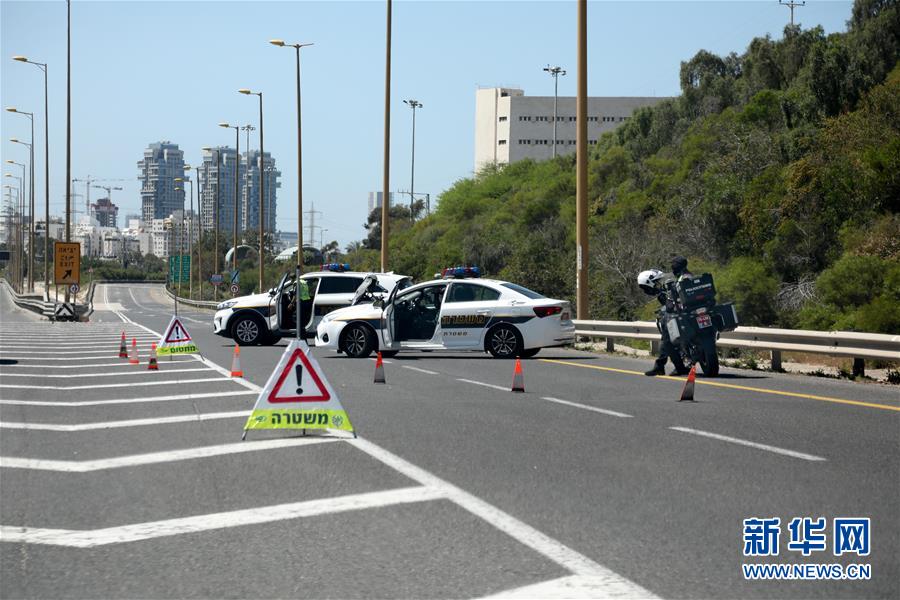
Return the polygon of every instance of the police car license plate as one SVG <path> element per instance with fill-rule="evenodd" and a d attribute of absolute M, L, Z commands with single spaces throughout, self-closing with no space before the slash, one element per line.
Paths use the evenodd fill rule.
<path fill-rule="evenodd" d="M 712 326 L 710 314 L 702 314 L 697 316 L 697 323 L 700 328 L 704 328 Z"/>

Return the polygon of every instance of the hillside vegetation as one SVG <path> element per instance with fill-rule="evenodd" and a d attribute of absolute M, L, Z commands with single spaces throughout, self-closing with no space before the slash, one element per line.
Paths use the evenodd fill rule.
<path fill-rule="evenodd" d="M 713 272 L 721 298 L 735 301 L 744 324 L 900 333 L 900 11 L 895 0 L 857 0 L 846 32 L 826 36 L 820 28 L 786 27 L 782 39 L 756 38 L 742 55 L 717 56 L 702 50 L 680 67 L 681 96 L 637 112 L 625 125 L 603 136 L 592 152 L 589 165 L 591 318 L 646 319 L 653 307 L 635 285 L 636 273 L 652 266 L 666 267 L 672 253 L 688 255 L 693 272 Z M 486 169 L 474 178 L 460 180 L 442 194 L 434 214 L 413 222 L 406 206 L 392 210 L 391 269 L 425 279 L 442 266 L 477 263 L 489 274 L 517 282 L 554 297 L 573 299 L 575 283 L 575 174 L 574 155 L 541 162 L 527 161 Z M 367 225 L 371 235 L 347 257 L 357 268 L 377 268 L 381 216 L 374 212 Z"/>

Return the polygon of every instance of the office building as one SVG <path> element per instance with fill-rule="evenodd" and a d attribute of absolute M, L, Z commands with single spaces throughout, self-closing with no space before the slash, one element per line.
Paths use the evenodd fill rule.
<path fill-rule="evenodd" d="M 486 88 L 476 90 L 475 139 L 475 173 L 490 164 L 506 164 L 527 158 L 541 160 L 552 159 L 554 143 L 554 96 L 527 97 L 523 90 L 514 88 Z M 662 97 L 588 97 L 587 102 L 587 129 L 588 145 L 593 146 L 604 132 L 611 131 L 629 119 L 637 109 L 654 105 L 666 99 Z M 574 154 L 576 148 L 576 97 L 558 97 L 556 116 L 556 155 Z"/>
<path fill-rule="evenodd" d="M 174 182 L 176 178 L 184 178 L 184 166 L 183 153 L 177 145 L 167 141 L 151 143 L 144 152 L 144 158 L 136 164 L 140 170 L 142 219 L 145 223 L 149 223 L 154 219 L 162 219 L 183 207 L 185 196 L 182 182 Z"/>

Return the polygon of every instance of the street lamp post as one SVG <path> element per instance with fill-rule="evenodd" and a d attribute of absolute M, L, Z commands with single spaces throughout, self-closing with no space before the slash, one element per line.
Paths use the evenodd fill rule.
<path fill-rule="evenodd" d="M 259 137 L 260 141 L 259 154 L 259 215 L 258 213 L 259 222 L 259 292 L 262 293 L 264 286 L 264 246 L 265 224 L 265 198 L 264 194 L 265 182 L 265 174 L 263 132 L 264 132 L 263 121 L 263 96 L 262 92 L 254 92 L 249 89 L 243 88 L 239 90 L 239 93 L 247 95 L 257 95 L 259 98 Z M 298 252 L 303 251 L 299 247 Z"/>
<path fill-rule="evenodd" d="M 21 294 L 23 290 L 22 282 L 23 278 L 24 258 L 24 234 L 23 230 L 24 212 L 24 164 L 20 164 L 23 168 L 23 176 L 21 177 L 7 173 L 3 177 L 18 179 L 18 189 L 8 184 L 4 187 L 11 190 L 14 189 L 17 193 L 16 211 L 18 215 L 16 231 L 16 248 L 17 252 L 16 257 L 16 289 Z"/>
<path fill-rule="evenodd" d="M 237 271 L 237 246 L 238 224 L 238 198 L 240 157 L 239 148 L 239 140 L 240 126 L 233 126 L 223 122 L 218 125 L 224 128 L 232 128 L 235 130 L 236 138 L 235 162 L 234 167 L 235 172 L 233 193 L 234 193 L 233 209 L 232 254 L 232 272 Z"/>
<path fill-rule="evenodd" d="M 419 101 L 412 99 L 402 101 L 412 109 L 412 143 L 411 166 L 410 205 L 410 212 L 411 220 L 414 220 L 413 215 L 414 193 L 414 172 L 415 150 L 415 123 L 416 109 L 424 107 Z"/>
<path fill-rule="evenodd" d="M 184 245 L 184 194 L 182 193 L 181 227 L 180 225 L 179 239 L 177 244 L 178 248 L 178 261 L 177 265 L 178 281 L 178 286 L 177 297 L 180 297 L 181 292 L 182 268 Z M 183 188 L 177 186 L 174 188 L 176 192 L 184 192 Z M 182 178 L 175 178 L 175 182 L 182 183 L 183 185 L 184 179 Z"/>
<path fill-rule="evenodd" d="M 193 179 L 187 177 L 187 181 L 190 185 L 190 190 L 189 194 L 190 200 L 190 209 L 191 213 L 188 232 L 188 245 L 189 255 L 191 258 L 190 262 L 192 262 L 194 245 L 193 238 L 193 226 L 195 218 L 194 207 L 193 184 Z M 193 300 L 193 265 L 189 263 L 189 298 Z M 184 165 L 184 171 L 190 171 L 192 167 L 189 165 Z"/>
<path fill-rule="evenodd" d="M 303 216 L 302 193 L 302 130 L 301 107 L 300 50 L 303 47 L 314 45 L 313 43 L 303 43 L 287 44 L 282 40 L 270 40 L 271 44 L 281 47 L 291 47 L 295 49 L 296 53 L 296 86 L 297 90 L 296 94 L 297 110 L 297 183 L 298 197 L 297 201 L 298 225 L 297 268 L 297 279 L 302 274 L 303 264 L 303 243 L 302 224 Z"/>
<path fill-rule="evenodd" d="M 44 130 L 45 136 L 45 231 L 44 254 L 44 279 L 45 299 L 49 299 L 49 191 L 49 148 L 48 125 L 49 114 L 48 111 L 48 67 L 46 63 L 41 63 L 29 60 L 23 56 L 14 56 L 13 60 L 33 65 L 39 68 L 44 74 L 45 124 Z"/>
<path fill-rule="evenodd" d="M 29 148 L 30 158 L 29 162 L 30 166 L 29 201 L 29 242 L 28 246 L 29 252 L 28 285 L 30 292 L 33 292 L 34 282 L 33 272 L 34 252 L 33 246 L 34 220 L 34 154 L 33 150 L 34 140 L 34 117 L 33 113 L 19 110 L 14 107 L 9 107 L 5 110 L 28 117 L 30 121 L 31 131 L 30 143 L 20 142 L 17 140 L 10 140 L 25 145 Z"/>
<path fill-rule="evenodd" d="M 555 159 L 557 155 L 557 131 L 558 109 L 558 78 L 560 75 L 565 76 L 567 72 L 558 66 L 551 67 L 549 65 L 543 69 L 546 72 L 550 73 L 554 80 L 554 110 L 553 133 L 553 142 L 552 155 Z"/>

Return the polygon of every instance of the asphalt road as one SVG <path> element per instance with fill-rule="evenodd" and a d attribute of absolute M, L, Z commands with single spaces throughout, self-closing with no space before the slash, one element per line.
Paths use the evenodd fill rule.
<path fill-rule="evenodd" d="M 471 597 L 900 598 L 900 394 L 896 387 L 727 369 L 715 380 L 698 379 L 695 403 L 677 403 L 683 379 L 643 377 L 648 361 L 550 349 L 524 363 L 526 393 L 510 393 L 513 364 L 480 354 L 413 353 L 385 361 L 387 385 L 372 384 L 374 362 L 313 350 L 360 435 L 356 440 L 333 435 L 253 432 L 241 443 L 244 420 L 286 346 L 242 348 L 243 380 L 229 378 L 234 343 L 211 334 L 211 312 L 179 309 L 203 356 L 161 359 L 159 372 L 147 371 L 147 354 L 170 320 L 174 308 L 158 286 L 110 285 L 98 287 L 90 324 L 49 323 L 14 307 L 5 291 L 0 296 L 0 594 L 3 598 L 172 597 L 449 598 Z M 871 579 L 831 581 L 748 581 L 741 565 L 759 563 L 871 565 Z M 843 517 L 871 518 L 871 555 L 832 555 L 831 521 Z M 779 556 L 744 557 L 743 519 L 780 517 L 782 525 Z M 807 556 L 788 549 L 788 522 L 796 516 L 828 519 L 828 550 Z M 136 367 L 117 357 L 121 331 L 138 342 L 142 363 Z"/>

